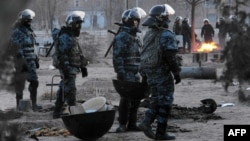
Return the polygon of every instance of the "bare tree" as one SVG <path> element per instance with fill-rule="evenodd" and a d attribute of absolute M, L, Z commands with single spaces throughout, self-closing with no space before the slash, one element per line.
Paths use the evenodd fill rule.
<path fill-rule="evenodd" d="M 191 38 L 191 51 L 193 51 L 195 43 L 195 30 L 194 32 L 195 26 L 195 10 L 196 6 L 202 3 L 203 2 L 205 1 L 203 0 L 186 0 L 187 3 L 191 5 L 191 26 L 192 24 L 191 31 L 191 35 L 192 33 Z"/>
<path fill-rule="evenodd" d="M 37 14 L 36 13 L 38 21 L 40 21 L 40 23 L 39 27 L 46 30 L 46 31 L 53 30 L 54 26 L 53 23 L 54 23 L 56 19 L 60 19 L 61 16 L 65 16 L 61 14 L 64 12 L 65 7 L 63 7 L 67 1 L 65 0 L 34 0 L 30 5 L 34 10 Z"/>
<path fill-rule="evenodd" d="M 227 2 L 220 0 L 214 0 L 214 2 L 216 5 L 216 7 L 219 7 L 223 16 L 229 16 L 231 11 L 232 12 L 236 15 L 239 13 L 239 10 L 241 6 L 247 6 L 250 1 L 250 0 L 241 0 L 229 1 L 225 1 Z"/>

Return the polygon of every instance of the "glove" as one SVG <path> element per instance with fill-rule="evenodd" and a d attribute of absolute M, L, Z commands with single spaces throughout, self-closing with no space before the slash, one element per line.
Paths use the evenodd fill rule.
<path fill-rule="evenodd" d="M 122 81 L 125 80 L 125 72 L 119 72 L 117 75 L 117 79 Z"/>
<path fill-rule="evenodd" d="M 177 84 L 181 82 L 181 78 L 179 74 L 175 74 L 174 76 L 175 82 L 175 84 Z"/>
<path fill-rule="evenodd" d="M 83 67 L 82 69 L 81 67 L 82 77 L 87 77 L 88 76 L 88 72 L 86 67 Z"/>

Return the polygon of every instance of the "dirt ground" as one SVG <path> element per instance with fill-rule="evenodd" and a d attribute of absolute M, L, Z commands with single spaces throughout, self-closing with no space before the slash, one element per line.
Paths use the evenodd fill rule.
<path fill-rule="evenodd" d="M 170 119 L 169 124 L 170 128 L 169 129 L 169 134 L 176 136 L 176 141 L 223 141 L 223 126 L 229 124 L 249 124 L 250 112 L 249 105 L 239 101 L 237 92 L 238 88 L 237 84 L 229 87 L 229 92 L 225 92 L 221 82 L 215 82 L 215 80 L 209 79 L 202 79 L 184 78 L 180 84 L 176 85 L 174 98 L 174 104 L 186 108 L 187 112 L 180 113 L 176 113 L 176 109 L 173 109 L 174 117 Z M 78 75 L 76 83 L 77 85 L 77 100 L 86 100 L 96 96 L 104 96 L 111 105 L 118 106 L 120 96 L 115 90 L 112 84 L 112 79 L 116 78 L 113 70 L 111 57 L 99 57 L 96 62 L 89 65 L 88 70 L 89 74 L 87 78 L 81 78 L 81 74 Z M 50 69 L 51 59 L 49 58 L 40 57 L 40 63 L 41 67 L 38 71 L 39 79 L 39 87 L 38 91 L 39 99 L 39 103 L 48 109 L 54 105 L 54 94 L 58 87 L 53 87 L 53 99 L 51 102 L 50 99 L 51 87 L 45 85 L 52 82 L 52 76 L 58 74 L 57 70 Z M 43 112 L 24 112 L 21 117 L 8 122 L 17 122 L 23 124 L 23 132 L 33 129 L 43 127 L 65 128 L 61 119 L 52 120 L 52 111 L 50 110 Z M 117 114 L 114 122 L 108 133 L 97 140 L 102 141 L 143 141 L 152 140 L 148 138 L 141 132 L 114 133 L 118 125 L 117 118 Z M 190 114 L 192 107 L 199 107 L 201 104 L 200 100 L 207 98 L 211 98 L 215 100 L 217 104 L 230 103 L 234 103 L 236 106 L 228 107 L 217 107 L 216 111 L 212 114 L 200 114 L 198 111 Z M 15 97 L 14 92 L 0 90 L 1 100 L 0 106 L 1 110 L 7 110 L 15 107 Z M 38 136 L 39 141 L 79 141 L 79 139 L 71 135 L 66 137 L 60 135 L 58 136 Z M 192 62 L 192 54 L 182 54 L 184 61 L 184 66 L 198 66 L 198 64 Z M 223 66 L 222 63 L 211 62 L 209 59 L 201 65 L 215 67 L 219 75 Z M 140 107 L 138 115 L 138 124 L 145 113 L 146 108 Z M 26 85 L 26 87 L 24 96 L 27 100 L 29 96 Z M 24 140 L 30 141 L 35 140 L 26 135 Z M 55 77 L 54 82 L 58 82 L 59 78 Z"/>

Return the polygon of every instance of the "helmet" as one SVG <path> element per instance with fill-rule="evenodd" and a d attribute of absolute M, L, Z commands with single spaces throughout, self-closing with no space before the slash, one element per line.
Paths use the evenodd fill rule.
<path fill-rule="evenodd" d="M 122 14 L 122 20 L 123 24 L 132 26 L 135 24 L 133 23 L 135 19 L 136 20 L 139 22 L 140 22 L 140 19 L 145 17 L 146 16 L 146 12 L 142 9 L 138 7 L 134 7 L 136 8 L 125 10 Z"/>
<path fill-rule="evenodd" d="M 182 19 L 182 17 L 181 16 L 177 16 L 175 19 L 175 21 L 181 21 Z"/>
<path fill-rule="evenodd" d="M 237 16 L 235 15 L 230 15 L 229 19 L 231 20 L 229 21 L 237 21 Z"/>
<path fill-rule="evenodd" d="M 149 15 L 153 17 L 157 17 L 160 18 L 165 17 L 171 15 L 173 15 L 175 12 L 173 8 L 169 5 L 168 4 L 164 4 L 162 5 L 156 5 L 151 8 L 149 12 Z"/>
<path fill-rule="evenodd" d="M 21 20 L 32 20 L 35 16 L 35 12 L 29 9 L 26 9 L 24 10 L 19 13 L 19 17 L 17 17 Z"/>
<path fill-rule="evenodd" d="M 139 22 L 140 20 L 140 15 L 135 11 L 131 9 L 127 9 L 129 10 L 125 10 L 122 14 L 122 22 L 125 24 L 127 24 L 131 23 L 132 25 L 134 24 L 130 22 L 135 22 L 133 21 L 136 20 Z"/>
<path fill-rule="evenodd" d="M 159 24 L 164 22 L 167 21 L 169 22 L 169 18 L 168 20 L 169 15 L 173 15 L 175 12 L 173 8 L 169 5 L 168 4 L 164 4 L 162 5 L 156 5 L 152 7 L 149 11 L 149 13 L 150 17 L 144 21 L 143 26 L 151 26 Z M 153 20 L 154 19 L 156 20 Z"/>
<path fill-rule="evenodd" d="M 225 21 L 224 17 L 220 17 L 219 20 L 221 21 Z"/>
<path fill-rule="evenodd" d="M 209 20 L 206 18 L 202 20 L 204 21 L 202 22 L 208 22 L 209 24 Z"/>
<path fill-rule="evenodd" d="M 185 17 L 183 20 L 183 22 L 187 22 L 188 24 L 189 20 L 189 19 Z"/>
<path fill-rule="evenodd" d="M 84 22 L 85 14 L 85 12 L 81 11 L 74 11 L 70 13 L 69 13 L 65 20 L 67 26 L 71 27 L 77 24 L 82 24 L 80 23 Z"/>

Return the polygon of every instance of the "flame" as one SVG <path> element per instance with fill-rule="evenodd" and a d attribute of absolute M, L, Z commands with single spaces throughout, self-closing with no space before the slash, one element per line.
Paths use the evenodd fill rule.
<path fill-rule="evenodd" d="M 199 49 L 197 49 L 197 52 L 211 52 L 218 49 L 217 45 L 213 42 L 211 43 L 203 43 Z"/>

